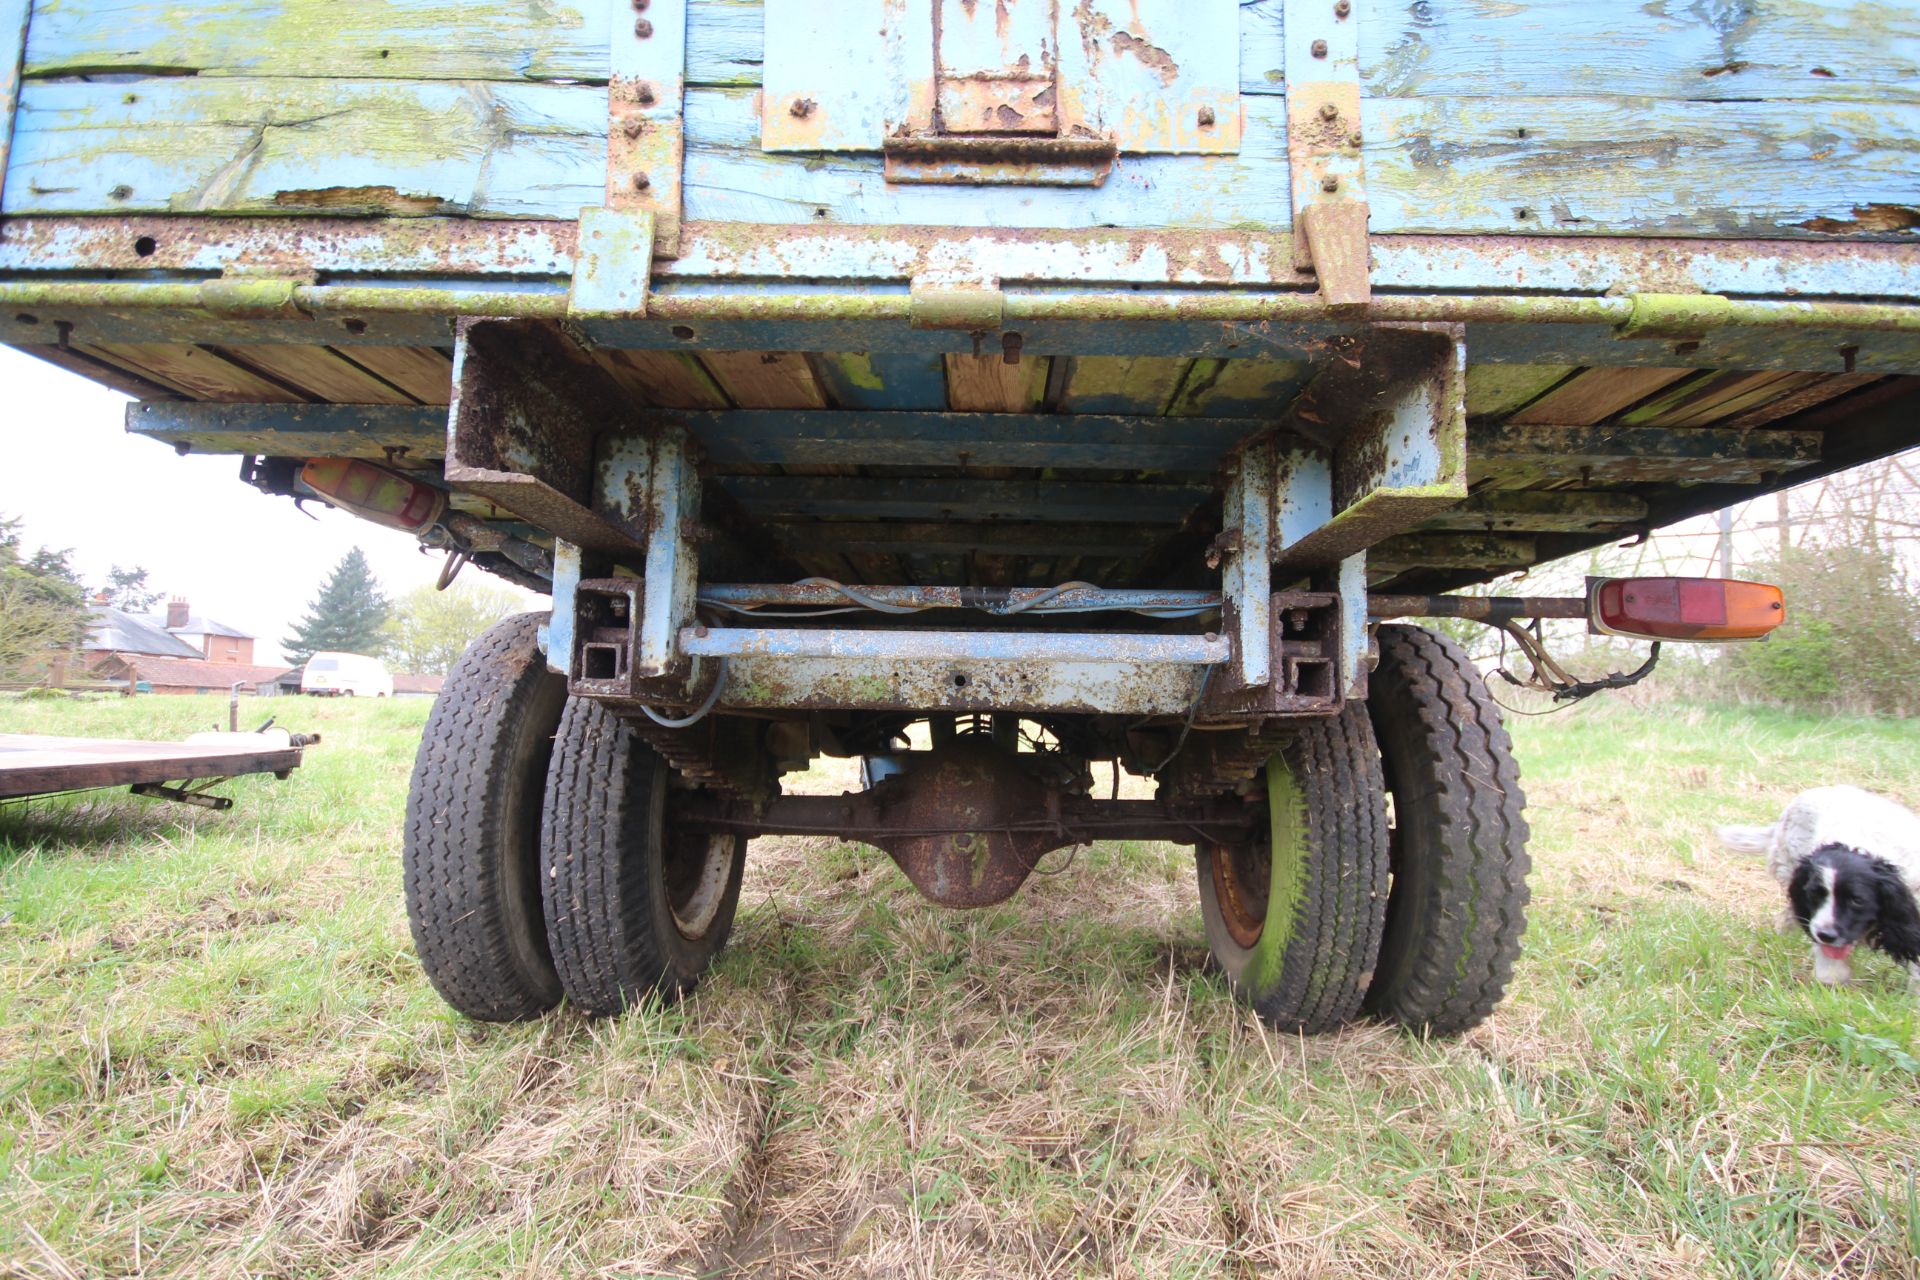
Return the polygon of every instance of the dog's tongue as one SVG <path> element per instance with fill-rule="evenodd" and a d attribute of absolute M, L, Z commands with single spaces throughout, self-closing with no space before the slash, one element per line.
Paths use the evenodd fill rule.
<path fill-rule="evenodd" d="M 1854 944 L 1849 943 L 1842 945 L 1817 944 L 1820 950 L 1827 958 L 1835 960 L 1843 960 L 1848 958 Z"/>

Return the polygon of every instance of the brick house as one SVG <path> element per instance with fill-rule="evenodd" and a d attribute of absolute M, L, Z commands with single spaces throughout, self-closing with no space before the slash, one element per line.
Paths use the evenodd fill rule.
<path fill-rule="evenodd" d="M 82 647 L 85 670 L 95 679 L 149 685 L 155 693 L 226 693 L 237 683 L 245 693 L 274 694 L 278 681 L 288 670 L 284 665 L 258 665 L 253 662 L 254 637 L 212 619 L 193 615 L 185 600 L 173 599 L 164 618 L 145 618 L 100 603 L 88 606 L 93 619 Z"/>

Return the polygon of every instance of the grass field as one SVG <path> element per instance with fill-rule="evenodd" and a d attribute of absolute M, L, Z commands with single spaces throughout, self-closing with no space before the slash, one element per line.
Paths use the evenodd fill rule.
<path fill-rule="evenodd" d="M 925 905 L 881 854 L 820 839 L 756 842 L 732 946 L 690 1002 L 592 1023 L 563 1010 L 534 1025 L 487 1028 L 443 1008 L 415 966 L 400 900 L 398 821 L 424 704 L 276 703 L 287 725 L 326 733 L 294 780 L 235 783 L 236 810 L 216 815 L 109 795 L 0 808 L 0 1273 L 57 1276 L 453 1275 L 1076 1276 L 1914 1276 L 1920 1247 L 1920 1050 L 1902 974 L 1868 956 L 1851 990 L 1813 987 L 1803 943 L 1772 932 L 1779 894 L 1760 870 L 1713 845 L 1716 821 L 1765 821 L 1802 786 L 1845 779 L 1920 803 L 1920 722 L 1809 719 L 1754 711 L 1603 705 L 1515 724 L 1535 829 L 1535 912 L 1514 991 L 1493 1022 L 1456 1043 L 1426 1044 L 1377 1025 L 1311 1041 L 1268 1033 L 1240 1012 L 1207 964 L 1188 851 L 1153 845 L 1098 845 L 1001 908 L 963 915 Z M 169 736 L 224 719 L 221 700 L 149 698 L 130 703 L 0 702 L 0 729 Z"/>

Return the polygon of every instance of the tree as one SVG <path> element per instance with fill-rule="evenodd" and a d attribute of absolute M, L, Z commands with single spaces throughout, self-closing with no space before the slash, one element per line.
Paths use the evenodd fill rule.
<path fill-rule="evenodd" d="M 442 592 L 429 585 L 418 588 L 397 603 L 386 625 L 383 655 L 395 670 L 445 676 L 472 640 L 494 623 L 523 610 L 523 600 L 511 590 L 481 583 L 461 582 Z"/>
<path fill-rule="evenodd" d="M 125 568 L 115 565 L 109 571 L 106 583 L 101 592 L 108 605 L 131 613 L 142 614 L 152 611 L 159 605 L 163 597 L 162 593 L 151 589 L 148 584 L 148 571 L 142 567 Z"/>
<path fill-rule="evenodd" d="M 330 574 L 292 634 L 281 642 L 289 663 L 301 667 L 317 651 L 377 654 L 382 646 L 382 629 L 391 609 L 362 551 L 356 547 L 348 552 Z"/>
<path fill-rule="evenodd" d="M 40 549 L 30 556 L 22 555 L 18 520 L 0 517 L 0 675 L 16 679 L 37 676 L 61 651 L 71 651 L 85 637 L 89 620 L 82 590 L 67 560 L 69 552 Z"/>

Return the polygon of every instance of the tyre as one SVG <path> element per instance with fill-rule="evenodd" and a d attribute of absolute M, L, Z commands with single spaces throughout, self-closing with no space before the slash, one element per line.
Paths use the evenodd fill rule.
<path fill-rule="evenodd" d="M 1196 851 L 1200 896 L 1210 948 L 1238 996 L 1279 1030 L 1313 1033 L 1333 1029 L 1358 1015 L 1374 968 L 1385 913 L 1388 851 L 1385 806 L 1379 757 L 1364 709 L 1356 704 L 1334 717 L 1304 723 L 1265 767 L 1270 823 L 1261 837 L 1242 845 L 1201 844 Z"/>
<path fill-rule="evenodd" d="M 1528 899 L 1525 804 L 1511 742 L 1485 682 L 1459 644 L 1416 625 L 1384 625 L 1379 628 L 1380 663 L 1372 676 L 1369 704 L 1392 805 L 1391 884 L 1381 955 L 1366 1002 L 1369 1012 L 1427 1034 L 1455 1035 L 1485 1020 L 1502 997 L 1520 950 Z"/>
<path fill-rule="evenodd" d="M 670 767 L 599 702 L 573 698 L 562 717 L 549 770 L 541 846 L 542 882 L 547 931 L 562 988 L 573 1005 L 594 1016 L 616 1015 L 653 992 L 673 1000 L 689 991 L 727 941 L 738 900 L 746 846 L 744 836 L 674 831 L 666 816 Z"/>
<path fill-rule="evenodd" d="M 455 665 L 429 715 L 413 772 L 403 831 L 403 874 L 408 918 L 417 953 L 435 990 L 455 1009 L 478 1020 L 507 1021 L 535 1017 L 557 1003 L 562 993 L 547 946 L 538 879 L 540 821 L 552 738 L 566 700 L 566 679 L 549 672 L 536 638 L 543 615 L 525 614 L 497 623 L 473 642 Z"/>

